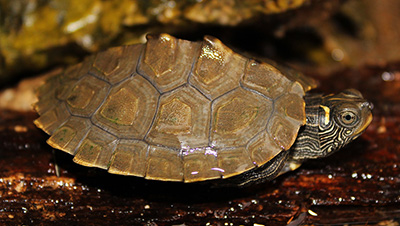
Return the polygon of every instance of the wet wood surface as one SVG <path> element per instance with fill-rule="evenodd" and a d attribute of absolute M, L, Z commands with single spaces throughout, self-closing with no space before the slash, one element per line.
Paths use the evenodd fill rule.
<path fill-rule="evenodd" d="M 320 84 L 319 92 L 338 92 L 346 88 L 358 88 L 374 105 L 374 119 L 365 133 L 358 139 L 339 152 L 327 158 L 307 162 L 298 170 L 281 176 L 274 181 L 241 189 L 233 188 L 214 189 L 203 185 L 147 181 L 139 178 L 111 175 L 102 170 L 83 167 L 72 162 L 72 157 L 58 150 L 54 151 L 44 142 L 49 137 L 34 126 L 32 122 L 37 116 L 34 112 L 24 113 L 0 110 L 0 224 L 9 225 L 51 225 L 56 223 L 62 225 L 100 225 L 104 224 L 123 225 L 240 225 L 260 225 L 335 224 L 385 224 L 399 225 L 400 213 L 400 63 L 341 71 L 323 79 L 319 78 Z M 56 176 L 56 167 L 59 168 L 60 175 Z"/>

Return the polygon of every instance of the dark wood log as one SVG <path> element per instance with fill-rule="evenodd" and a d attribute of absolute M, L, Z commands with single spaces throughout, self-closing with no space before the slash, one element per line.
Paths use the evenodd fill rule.
<path fill-rule="evenodd" d="M 0 110 L 0 223 L 8 225 L 36 225 L 40 224 L 83 225 L 99 225 L 103 224 L 122 225 L 148 224 L 153 225 L 175 225 L 179 224 L 194 225 L 249 225 L 260 224 L 264 225 L 309 224 L 389 224 L 398 225 L 400 217 L 400 63 L 378 67 L 365 67 L 358 70 L 346 70 L 321 80 L 320 92 L 337 92 L 350 87 L 359 89 L 375 106 L 373 122 L 362 136 L 342 150 L 327 158 L 307 162 L 298 170 L 281 176 L 273 181 L 241 189 L 233 188 L 223 188 L 215 189 L 202 185 L 148 181 L 138 178 L 111 175 L 102 170 L 84 167 L 74 164 L 71 156 L 60 151 L 53 151 L 44 141 L 49 137 L 34 126 L 32 122 L 37 116 L 34 112 L 23 113 Z M 56 166 L 59 167 L 60 176 L 56 177 Z"/>

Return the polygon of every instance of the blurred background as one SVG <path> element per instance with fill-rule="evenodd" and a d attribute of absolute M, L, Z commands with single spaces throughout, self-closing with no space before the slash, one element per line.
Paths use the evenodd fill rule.
<path fill-rule="evenodd" d="M 18 0 L 14 1 L 0 0 L 0 81 L 1 87 L 9 86 L 22 78 L 40 74 L 56 67 L 74 64 L 87 55 L 113 46 L 145 42 L 145 34 L 166 32 L 178 37 L 193 40 L 200 40 L 206 34 L 215 36 L 231 47 L 238 51 L 261 57 L 266 57 L 287 63 L 307 73 L 323 76 L 347 67 L 357 67 L 361 65 L 379 65 L 400 60 L 400 52 L 398 48 L 400 41 L 400 2 L 396 0 L 265 0 L 249 0 L 245 1 L 225 0 L 189 0 L 185 1 L 165 0 Z"/>

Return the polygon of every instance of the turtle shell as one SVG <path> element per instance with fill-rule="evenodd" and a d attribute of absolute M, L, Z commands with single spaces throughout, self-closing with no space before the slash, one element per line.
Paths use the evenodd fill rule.
<path fill-rule="evenodd" d="M 74 161 L 82 165 L 107 169 L 110 173 L 143 177 L 156 180 L 193 182 L 234 176 L 263 165 L 270 161 L 278 154 L 289 149 L 295 141 L 299 128 L 306 122 L 304 93 L 315 86 L 314 81 L 298 73 L 283 67 L 247 58 L 234 52 L 214 37 L 206 36 L 202 42 L 192 42 L 175 38 L 166 34 L 147 36 L 147 44 L 115 47 L 87 58 L 81 63 L 68 68 L 58 75 L 50 78 L 38 90 L 39 101 L 34 105 L 40 116 L 34 123 L 51 136 L 47 142 L 53 147 L 74 155 Z"/>

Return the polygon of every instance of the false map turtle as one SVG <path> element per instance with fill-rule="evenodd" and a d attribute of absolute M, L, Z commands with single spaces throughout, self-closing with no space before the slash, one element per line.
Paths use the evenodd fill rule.
<path fill-rule="evenodd" d="M 297 168 L 304 160 L 324 157 L 336 151 L 360 135 L 372 121 L 371 106 L 356 89 L 348 89 L 336 95 L 307 94 L 309 90 L 316 87 L 316 83 L 311 79 L 287 67 L 269 61 L 265 62 L 245 57 L 233 51 L 216 38 L 206 35 L 202 41 L 195 42 L 179 39 L 166 34 L 147 35 L 147 43 L 115 47 L 86 58 L 83 62 L 67 68 L 61 73 L 48 79 L 38 90 L 38 101 L 34 107 L 40 116 L 34 123 L 51 136 L 47 142 L 51 146 L 71 154 L 76 163 L 86 166 L 107 169 L 110 173 L 135 176 L 153 180 L 191 182 L 219 179 L 231 180 L 238 185 L 269 180 L 284 172 Z"/>

